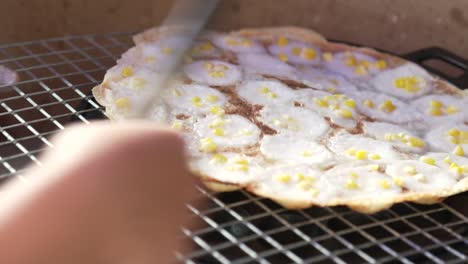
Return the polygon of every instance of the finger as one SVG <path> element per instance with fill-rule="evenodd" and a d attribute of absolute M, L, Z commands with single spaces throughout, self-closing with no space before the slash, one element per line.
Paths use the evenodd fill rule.
<path fill-rule="evenodd" d="M 184 203 L 194 194 L 186 168 L 182 139 L 171 131 L 158 128 L 153 125 L 137 122 L 126 126 L 102 123 L 89 128 L 77 127 L 71 128 L 69 132 L 54 139 L 56 150 L 46 156 L 44 167 L 35 173 L 34 179 L 26 187 L 10 186 L 8 199 L 11 211 L 0 206 L 0 214 L 9 220 L 0 225 L 0 229 L 8 231 L 12 235 L 3 237 L 16 237 L 21 245 L 16 251 L 19 258 L 28 257 L 22 251 L 42 256 L 35 259 L 35 263 L 41 263 L 40 259 L 46 260 L 53 256 L 57 259 L 67 259 L 79 255 L 79 260 L 96 257 L 109 259 L 130 257 L 137 261 L 151 259 L 171 258 L 173 250 L 177 246 L 178 228 L 184 217 Z M 0 239 L 0 245 L 9 243 Z"/>

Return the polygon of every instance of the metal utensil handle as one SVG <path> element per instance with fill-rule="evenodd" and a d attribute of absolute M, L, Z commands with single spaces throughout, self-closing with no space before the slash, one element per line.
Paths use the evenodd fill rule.
<path fill-rule="evenodd" d="M 421 65 L 430 71 L 438 75 L 462 89 L 468 89 L 468 60 L 465 59 L 447 50 L 437 47 L 431 47 L 415 51 L 402 55 L 402 57 L 417 63 Z M 463 74 L 457 77 L 450 76 L 445 73 L 430 66 L 420 64 L 430 59 L 439 60 L 447 63 L 459 69 L 463 70 Z"/>

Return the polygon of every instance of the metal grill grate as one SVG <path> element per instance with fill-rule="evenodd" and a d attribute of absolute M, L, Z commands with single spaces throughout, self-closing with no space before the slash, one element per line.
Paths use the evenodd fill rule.
<path fill-rule="evenodd" d="M 268 200 L 254 196 L 242 191 L 219 194 L 212 193 L 197 187 L 205 204 L 201 205 L 186 205 L 191 213 L 191 223 L 203 223 L 182 228 L 184 239 L 190 241 L 194 248 L 186 255 L 178 255 L 179 259 L 188 263 L 300 263 L 309 262 L 332 263 L 400 263 L 466 263 L 468 259 L 468 207 L 464 206 L 462 200 L 467 198 L 467 194 L 462 194 L 435 205 L 398 204 L 390 209 L 373 215 L 363 215 L 344 208 L 314 208 L 296 211 L 287 210 Z M 101 107 L 94 101 L 90 93 L 91 88 L 101 80 L 105 71 L 114 64 L 116 58 L 132 45 L 130 34 L 110 34 L 106 35 L 71 37 L 13 44 L 0 46 L 0 63 L 18 72 L 21 80 L 13 86 L 0 87 L 0 180 L 14 176 L 21 177 L 25 166 L 31 162 L 40 165 L 37 155 L 50 146 L 49 137 L 69 122 L 80 122 L 89 123 L 90 119 L 103 118 Z"/>

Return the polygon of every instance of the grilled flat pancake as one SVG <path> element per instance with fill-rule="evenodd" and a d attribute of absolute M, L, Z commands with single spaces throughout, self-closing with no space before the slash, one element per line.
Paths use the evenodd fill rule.
<path fill-rule="evenodd" d="M 146 118 L 170 125 L 184 136 L 190 158 L 190 168 L 210 188 L 216 191 L 230 191 L 242 188 L 258 195 L 270 198 L 289 208 L 344 205 L 361 212 L 370 213 L 387 208 L 397 202 L 410 201 L 422 203 L 432 203 L 468 189 L 468 100 L 465 93 L 414 64 L 397 57 L 367 48 L 349 46 L 328 41 L 316 32 L 294 27 L 248 29 L 229 33 L 207 32 L 201 36 L 187 57 L 182 72 L 174 78 L 154 105 L 154 112 Z M 159 77 L 159 69 L 179 49 L 181 41 L 177 35 L 184 30 L 179 28 L 152 28 L 134 37 L 135 46 L 122 55 L 115 66 L 108 70 L 102 83 L 93 89 L 96 98 L 111 119 L 124 120 L 132 117 L 145 91 L 152 88 L 152 81 Z"/>

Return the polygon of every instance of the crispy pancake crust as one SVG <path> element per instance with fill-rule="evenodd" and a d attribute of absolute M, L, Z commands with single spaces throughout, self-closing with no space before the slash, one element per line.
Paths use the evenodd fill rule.
<path fill-rule="evenodd" d="M 224 182 L 214 179 L 208 175 L 204 175 L 199 171 L 193 171 L 209 189 L 218 192 L 235 191 L 233 190 L 244 189 L 260 196 L 267 197 L 273 200 L 287 208 L 294 209 L 308 208 L 314 206 L 335 206 L 342 205 L 347 206 L 352 209 L 364 213 L 373 213 L 388 208 L 396 203 L 408 201 L 425 204 L 437 203 L 449 196 L 459 193 L 464 192 L 468 190 L 468 177 L 457 182 L 451 189 L 427 193 L 420 193 L 408 192 L 395 195 L 390 198 L 375 197 L 372 199 L 334 199 L 330 200 L 325 204 L 317 204 L 309 201 L 289 199 L 282 197 L 278 197 L 266 192 L 262 192 L 255 184 L 249 183 L 243 185 Z M 390 66 L 397 66 L 407 62 L 406 60 L 392 55 L 380 52 L 370 48 L 349 46 L 344 44 L 328 42 L 323 36 L 312 30 L 295 27 L 273 27 L 271 28 L 253 28 L 230 32 L 229 35 L 234 36 L 248 37 L 268 42 L 272 42 L 277 36 L 286 36 L 292 39 L 312 44 L 320 47 L 329 51 L 355 51 L 369 55 L 379 59 L 385 59 Z M 152 42 L 170 35 L 179 30 L 184 30 L 179 28 L 152 28 L 134 36 L 134 41 L 137 45 L 141 43 Z M 468 93 L 461 90 L 447 82 L 439 79 L 435 88 L 437 92 L 463 97 L 467 97 Z M 92 92 L 97 101 L 102 105 L 106 107 L 108 106 L 104 96 L 105 89 L 110 89 L 106 78 L 102 83 L 94 88 Z M 116 119 L 113 113 L 106 111 L 106 115 L 111 119 Z"/>

